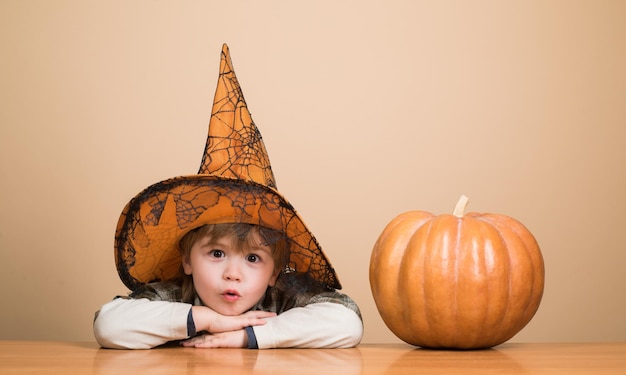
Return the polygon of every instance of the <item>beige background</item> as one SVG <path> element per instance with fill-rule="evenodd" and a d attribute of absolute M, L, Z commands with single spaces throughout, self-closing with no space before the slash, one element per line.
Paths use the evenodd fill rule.
<path fill-rule="evenodd" d="M 347 292 L 361 305 L 366 327 L 364 342 L 398 342 L 379 318 L 369 289 L 368 270 L 372 245 L 388 221 L 405 210 L 450 213 L 461 193 L 470 196 L 470 210 L 508 214 L 522 221 L 540 241 L 546 264 L 546 290 L 538 314 L 513 341 L 626 341 L 626 248 L 623 240 L 626 226 L 626 2 L 622 1 L 218 1 L 0 1 L 0 7 L 0 269 L 0 339 L 92 340 L 91 323 L 94 311 L 117 294 L 127 293 L 116 274 L 112 252 L 114 228 L 123 206 L 138 192 L 156 181 L 197 171 L 204 145 L 223 41 L 229 44 L 235 68 L 254 119 L 266 141 L 280 190 L 300 212 L 334 264 Z"/>

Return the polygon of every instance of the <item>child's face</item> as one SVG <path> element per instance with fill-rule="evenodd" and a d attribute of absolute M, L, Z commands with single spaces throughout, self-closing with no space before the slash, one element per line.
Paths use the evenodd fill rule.
<path fill-rule="evenodd" d="M 263 243 L 262 239 L 255 230 L 248 235 L 255 236 L 254 246 L 249 246 L 246 241 L 241 242 L 235 241 L 230 237 L 224 237 L 216 240 L 208 236 L 200 239 L 192 246 L 189 256 L 183 258 L 183 267 L 185 274 L 192 276 L 196 292 L 204 304 L 220 314 L 232 316 L 239 315 L 247 311 L 259 301 L 264 295 L 268 286 L 273 286 L 279 273 L 275 269 L 275 264 L 270 247 Z"/>

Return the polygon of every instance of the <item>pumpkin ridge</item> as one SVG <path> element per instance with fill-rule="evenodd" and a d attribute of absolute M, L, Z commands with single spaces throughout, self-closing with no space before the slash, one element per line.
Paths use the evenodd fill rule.
<path fill-rule="evenodd" d="M 459 314 L 459 298 L 457 286 L 459 281 L 458 276 L 460 247 L 463 227 L 462 218 L 449 214 L 433 218 L 431 229 L 427 238 L 430 249 L 426 254 L 427 258 L 423 265 L 424 271 L 424 281 L 423 286 L 428 286 L 424 294 L 430 296 L 430 303 L 425 315 L 430 318 L 430 332 L 447 332 L 447 335 L 436 335 L 425 342 L 431 342 L 433 347 L 452 347 L 456 345 L 457 318 Z M 426 267 L 432 264 L 440 264 L 436 267 Z M 451 300 L 450 304 L 446 306 L 444 301 Z"/>
<path fill-rule="evenodd" d="M 496 251 L 493 242 L 488 239 L 487 236 L 483 236 L 483 241 L 472 249 L 476 254 L 477 258 L 480 262 L 481 269 L 478 271 L 482 275 L 490 274 L 491 268 L 488 263 L 488 258 Z M 480 296 L 486 301 L 482 305 L 480 328 L 488 325 L 491 327 L 491 317 L 490 313 L 492 310 L 491 306 L 493 302 L 492 296 L 494 287 L 489 279 L 484 279 L 484 287 L 487 291 L 484 296 Z M 480 336 L 485 334 L 485 330 L 481 328 L 481 335 L 475 338 L 471 345 L 477 345 L 481 338 Z M 485 224 L 475 220 L 475 217 L 470 217 L 480 226 L 485 226 Z M 481 249 L 483 249 L 483 253 L 481 255 Z"/>
<path fill-rule="evenodd" d="M 508 278 L 508 284 L 507 303 L 505 304 L 505 308 L 502 317 L 501 316 L 500 328 L 507 323 L 506 318 L 509 316 L 510 312 L 511 305 L 508 300 L 509 300 L 513 294 L 513 283 L 512 278 Z M 513 261 L 511 251 L 506 252 L 508 264 L 509 271 L 513 269 Z M 494 227 L 498 229 L 498 233 L 503 243 L 506 243 L 506 240 L 500 229 L 497 226 L 490 222 Z M 511 337 L 505 337 L 506 341 Z M 508 332 L 506 336 L 509 336 Z"/>
<path fill-rule="evenodd" d="M 498 246 L 493 246 L 494 255 L 493 255 L 494 259 L 499 251 L 505 255 L 499 261 L 506 260 L 506 273 L 510 274 L 512 267 L 511 255 L 510 251 L 507 251 L 506 246 L 507 241 L 498 227 L 492 222 L 488 220 L 482 220 L 482 215 L 478 215 L 474 218 L 480 221 L 492 231 L 497 236 L 498 242 Z M 500 338 L 502 336 L 503 326 L 509 313 L 510 307 L 510 300 L 512 293 L 512 281 L 510 277 L 507 280 L 507 292 L 502 296 L 506 299 L 503 304 L 504 306 L 503 310 L 499 312 L 497 318 L 493 318 L 498 321 L 496 325 L 493 329 L 494 334 L 489 338 L 489 342 L 497 342 Z M 493 294 L 491 291 L 489 295 Z M 502 268 L 505 268 L 503 264 Z"/>
<path fill-rule="evenodd" d="M 490 324 L 490 317 L 493 307 L 491 302 L 489 290 L 492 283 L 486 273 L 487 267 L 486 258 L 483 253 L 489 242 L 484 233 L 493 230 L 473 217 L 469 216 L 463 218 L 462 237 L 459 242 L 462 246 L 458 250 L 459 259 L 464 268 L 457 270 L 457 275 L 467 275 L 456 282 L 461 298 L 458 303 L 463 310 L 463 315 L 454 318 L 458 326 L 458 332 L 466 331 L 465 337 L 461 337 L 457 334 L 451 346 L 463 348 L 475 346 L 484 336 L 486 327 Z"/>
<path fill-rule="evenodd" d="M 459 254 L 465 249 L 459 248 L 463 242 L 462 236 L 465 225 L 465 218 L 461 217 L 459 218 L 453 215 L 453 216 L 457 222 L 456 229 L 455 239 L 455 243 L 452 247 L 453 251 L 455 255 L 454 264 L 454 284 L 455 286 L 459 285 Z M 459 292 L 457 287 L 454 287 L 454 311 L 453 322 L 455 322 L 455 327 L 458 323 L 459 309 Z M 447 344 L 446 346 L 457 346 L 458 336 L 456 332 L 458 331 L 458 325 L 454 331 L 454 336 L 451 344 Z"/>
<path fill-rule="evenodd" d="M 433 325 L 432 319 L 431 317 L 435 315 L 429 313 L 428 305 L 425 302 L 424 305 L 421 309 L 417 309 L 417 311 L 421 311 L 424 316 L 425 329 L 417 333 L 422 335 L 430 332 Z M 430 220 L 419 228 L 412 236 L 416 238 L 421 238 L 422 236 L 420 232 L 425 231 L 426 232 L 424 238 L 428 239 L 431 235 L 433 226 L 433 220 Z M 426 297 L 426 290 L 424 286 L 426 282 L 426 272 L 421 272 L 419 276 L 421 278 L 419 283 L 422 295 Z M 428 263 L 427 259 L 430 257 L 430 253 L 427 251 L 419 251 L 424 254 L 422 255 L 423 261 L 423 265 Z M 406 313 L 410 313 L 415 310 L 408 308 L 410 309 L 405 309 Z M 424 339 L 416 336 L 416 340 L 419 342 Z M 423 246 L 427 245 L 428 241 L 420 241 L 424 244 Z M 430 336 L 427 340 L 431 340 Z"/>
<path fill-rule="evenodd" d="M 524 254 L 526 255 L 529 262 L 531 265 L 533 262 L 533 258 L 531 248 L 534 247 L 539 248 L 534 237 L 531 237 L 532 243 L 528 244 L 525 237 L 520 235 L 520 232 L 515 229 L 521 228 L 527 231 L 527 228 L 522 224 L 516 220 L 508 216 L 506 220 L 514 222 L 515 226 L 512 231 L 520 240 L 520 241 L 524 246 Z M 528 314 L 532 314 L 528 318 L 528 322 L 533 317 L 537 310 L 538 306 L 534 306 L 533 301 L 531 298 L 526 305 L 522 315 L 525 316 Z M 540 291 L 535 291 L 536 287 L 535 282 L 537 278 L 535 272 L 531 272 L 530 295 L 535 295 L 535 293 L 539 293 L 543 294 L 543 284 Z M 541 261 L 542 265 L 542 272 L 543 270 L 543 261 Z M 534 311 L 530 312 L 530 309 L 534 309 Z"/>
<path fill-rule="evenodd" d="M 506 230 L 508 236 L 514 237 L 519 245 L 515 248 L 519 258 L 523 258 L 525 266 L 531 269 L 533 264 L 532 249 L 538 245 L 530 246 L 517 229 L 521 226 L 523 229 L 528 230 L 520 223 L 511 217 L 499 214 L 500 218 L 493 215 L 485 215 L 484 221 L 497 228 L 499 235 L 506 242 L 506 236 L 502 232 Z M 503 337 L 505 341 L 510 339 L 530 321 L 536 310 L 529 316 L 529 311 L 534 308 L 533 300 L 532 296 L 535 296 L 535 281 L 537 277 L 536 272 L 531 272 L 527 275 L 531 280 L 526 284 L 530 285 L 529 291 L 527 299 L 523 301 L 523 309 L 518 316 L 510 316 L 508 311 L 512 308 L 510 303 L 506 303 L 507 313 L 503 318 L 502 324 L 506 323 L 513 318 L 519 321 L 518 325 L 509 328 Z M 512 261 L 513 251 L 509 250 L 507 253 L 509 261 L 509 269 L 520 268 L 519 264 L 514 267 L 514 263 L 521 263 Z M 519 293 L 512 287 L 513 278 L 509 278 L 509 298 Z M 503 219 L 506 223 L 502 223 Z"/>
<path fill-rule="evenodd" d="M 507 295 L 507 299 L 503 313 L 501 317 L 500 326 L 500 332 L 503 325 L 505 325 L 507 321 L 506 319 L 510 314 L 511 303 L 509 301 L 513 293 L 513 282 L 512 278 L 508 278 L 508 285 L 507 287 L 508 291 Z M 511 251 L 506 252 L 509 271 L 513 268 L 513 263 Z M 500 231 L 498 229 L 498 232 L 503 243 L 506 243 L 506 240 Z M 507 341 L 510 337 L 506 337 Z"/>

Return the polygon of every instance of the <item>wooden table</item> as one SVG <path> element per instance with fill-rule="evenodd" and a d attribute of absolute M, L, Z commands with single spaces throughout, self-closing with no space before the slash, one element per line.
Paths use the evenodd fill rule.
<path fill-rule="evenodd" d="M 402 344 L 392 345 L 373 345 L 367 344 L 351 349 L 287 349 L 265 350 L 229 349 L 197 349 L 173 347 L 144 350 L 115 350 L 101 349 L 94 343 L 30 341 L 0 341 L 0 374 L 160 374 L 291 374 L 295 375 L 310 374 L 332 375 L 369 374 L 564 374 L 572 375 L 577 374 L 626 374 L 626 343 L 552 344 L 504 344 L 492 349 L 473 351 L 443 351 L 425 350 Z"/>

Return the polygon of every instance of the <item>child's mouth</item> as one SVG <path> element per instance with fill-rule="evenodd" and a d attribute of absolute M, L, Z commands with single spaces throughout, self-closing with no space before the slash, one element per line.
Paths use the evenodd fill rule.
<path fill-rule="evenodd" d="M 239 299 L 240 297 L 240 295 L 235 291 L 230 290 L 226 291 L 222 294 L 225 300 L 230 301 L 235 301 Z"/>

